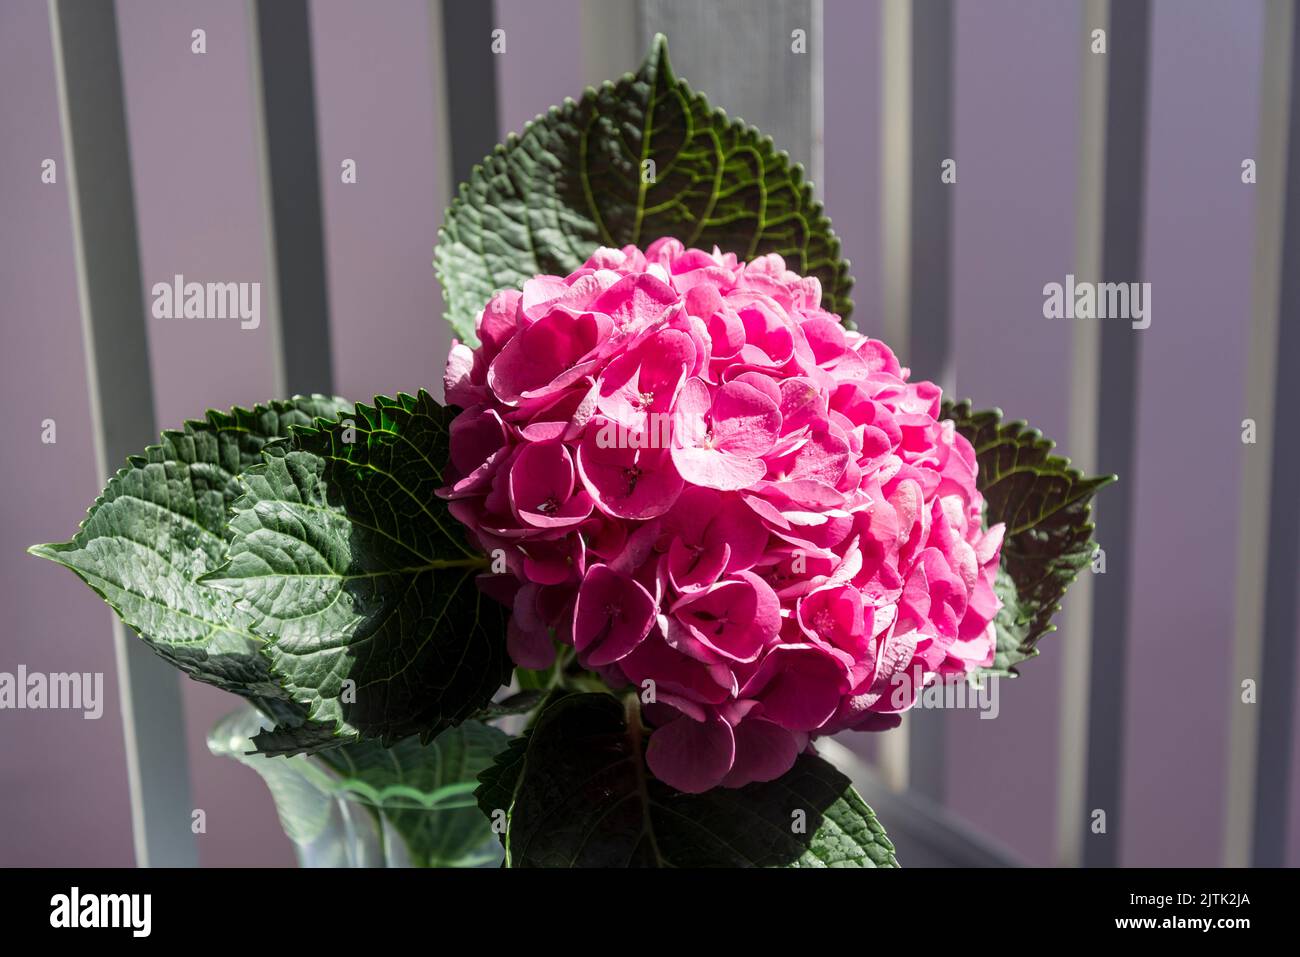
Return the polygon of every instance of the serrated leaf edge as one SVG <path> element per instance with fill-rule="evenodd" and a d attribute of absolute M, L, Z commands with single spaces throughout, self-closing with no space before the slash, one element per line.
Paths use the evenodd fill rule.
<path fill-rule="evenodd" d="M 644 73 L 653 84 L 661 63 L 666 75 L 664 82 L 680 84 L 686 97 L 697 102 L 709 113 L 725 121 L 728 126 L 756 134 L 760 145 L 768 147 L 789 172 L 791 182 L 807 205 L 807 215 L 810 227 L 824 227 L 831 249 L 846 280 L 842 311 L 838 316 L 847 329 L 856 329 L 851 317 L 856 303 L 846 293 L 856 284 L 851 272 L 852 262 L 842 256 L 842 243 L 822 203 L 816 199 L 813 186 L 802 163 L 793 161 L 786 150 L 777 147 L 772 137 L 740 117 L 731 117 L 725 109 L 711 105 L 706 94 L 692 89 L 687 81 L 676 76 L 668 57 L 666 35 L 656 32 L 647 55 L 639 70 L 626 72 L 614 80 L 606 80 L 597 86 L 587 85 L 578 99 L 568 97 L 527 122 L 520 131 L 510 133 L 477 163 L 473 165 L 467 179 L 459 184 L 437 231 L 433 264 L 445 306 L 451 306 L 443 263 L 445 245 L 449 238 L 448 225 L 471 199 L 471 183 L 485 174 L 487 162 L 495 157 L 504 158 L 539 125 L 558 119 L 567 111 L 576 110 L 582 102 L 603 92 L 614 92 L 620 83 L 635 82 Z M 609 239 L 608 232 L 589 198 L 596 223 L 605 239 Z"/>

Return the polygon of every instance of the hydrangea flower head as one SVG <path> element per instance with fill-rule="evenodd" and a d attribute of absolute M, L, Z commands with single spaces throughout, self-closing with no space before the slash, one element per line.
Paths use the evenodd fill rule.
<path fill-rule="evenodd" d="M 441 494 L 481 548 L 506 555 L 513 611 L 508 637 L 511 656 L 523 668 L 550 665 L 558 639 L 612 686 L 649 690 L 647 763 L 658 778 L 687 793 L 774 779 L 788 770 L 813 737 L 848 729 L 877 730 L 895 726 L 927 682 L 992 664 L 1001 524 L 985 529 L 973 448 L 940 415 L 941 391 L 933 383 L 911 380 L 887 345 L 844 329 L 838 317 L 823 310 L 818 279 L 796 275 L 777 254 L 742 263 L 733 255 L 687 248 L 663 238 L 644 250 L 603 248 L 567 277 L 540 276 L 491 298 L 477 321 L 478 349 L 455 342 L 446 367 L 446 399 L 462 409 L 451 428 L 451 475 Z"/>

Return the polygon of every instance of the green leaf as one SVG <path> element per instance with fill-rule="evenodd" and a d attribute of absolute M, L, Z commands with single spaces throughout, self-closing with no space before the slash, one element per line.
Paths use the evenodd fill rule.
<path fill-rule="evenodd" d="M 1096 546 L 1092 537 L 1091 500 L 1097 491 L 1116 479 L 1114 475 L 1086 477 L 1063 457 L 1050 454 L 1056 444 L 1021 421 L 1003 422 L 1000 410 L 973 412 L 969 400 L 954 404 L 946 402 L 940 417 L 952 420 L 958 432 L 972 442 L 978 461 L 977 486 L 986 499 L 986 524 L 1006 523 L 1006 532 L 995 590 L 1004 603 L 995 621 L 997 640 L 994 664 L 982 673 L 1015 675 L 1015 664 L 1038 654 L 1037 642 L 1057 627 L 1051 622 L 1068 587 L 1092 560 Z"/>
<path fill-rule="evenodd" d="M 570 694 L 549 702 L 529 733 L 516 739 L 479 778 L 478 803 L 490 820 L 505 816 L 506 865 L 513 867 L 897 867 L 892 846 L 877 819 L 843 775 L 822 759 L 807 753 L 779 780 L 733 789 L 719 787 L 702 794 L 682 794 L 650 776 L 644 765 L 642 731 L 634 697 L 630 699 L 631 721 L 623 703 L 609 694 Z"/>
<path fill-rule="evenodd" d="M 264 463 L 244 473 L 245 494 L 235 503 L 228 527 L 231 539 L 227 563 L 202 579 L 253 613 L 255 632 L 266 639 L 272 672 L 293 700 L 307 707 L 309 722 L 301 729 L 277 729 L 257 744 L 273 751 L 315 750 L 362 736 L 390 742 L 416 733 L 428 738 L 485 707 L 512 670 L 505 646 L 507 608 L 480 592 L 476 580 L 490 563 L 466 544 L 459 525 L 437 494 L 448 453 L 448 424 L 455 413 L 421 391 L 418 396 L 376 397 L 374 406 L 359 404 L 350 420 L 318 423 L 264 449 Z"/>
<path fill-rule="evenodd" d="M 689 246 L 733 252 L 743 260 L 779 252 L 792 270 L 821 280 L 824 307 L 847 320 L 853 307 L 848 295 L 852 281 L 835 235 L 802 170 L 755 128 L 726 116 L 674 75 L 668 60 L 666 39 L 658 34 L 641 69 L 552 109 L 498 147 L 475 169 L 448 210 L 435 253 L 435 267 L 446 298 L 448 319 L 459 338 L 475 344 L 474 319 L 495 290 L 518 287 L 538 273 L 565 275 L 580 266 L 598 246 L 647 245 L 657 238 L 673 236 Z M 653 182 L 641 174 L 653 163 Z"/>
<path fill-rule="evenodd" d="M 240 492 L 239 476 L 259 462 L 265 445 L 318 417 L 334 417 L 351 409 L 344 400 L 313 395 L 225 412 L 210 411 L 202 421 L 189 421 L 179 430 L 164 432 L 158 445 L 149 446 L 112 477 L 71 542 L 32 546 L 30 553 L 65 565 L 97 592 L 156 653 L 194 678 L 242 695 L 270 699 L 282 695 L 261 653 L 262 639 L 251 631 L 251 617 L 222 594 L 195 581 L 225 561 L 227 547 L 223 531 L 228 508 Z"/>
<path fill-rule="evenodd" d="M 493 758 L 510 740 L 503 731 L 471 720 L 442 732 L 426 745 L 409 737 L 386 749 L 375 741 L 352 742 L 315 756 L 272 758 L 249 752 L 263 720 L 251 707 L 225 718 L 215 726 L 207 739 L 211 752 L 237 759 L 259 773 L 272 793 L 286 833 L 299 846 L 358 840 L 356 833 L 348 834 L 337 805 L 341 799 L 357 809 L 352 828 L 391 828 L 400 838 L 411 864 L 426 867 L 472 866 L 499 861 L 500 853 L 489 823 L 479 810 L 473 796 L 477 775 L 491 765 Z M 375 846 L 382 846 L 381 835 L 376 834 Z"/>

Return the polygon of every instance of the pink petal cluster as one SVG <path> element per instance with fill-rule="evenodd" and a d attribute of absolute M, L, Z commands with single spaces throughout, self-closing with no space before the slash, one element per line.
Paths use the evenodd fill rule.
<path fill-rule="evenodd" d="M 892 728 L 928 681 L 992 663 L 997 600 L 993 586 L 1004 528 L 983 529 L 974 450 L 940 415 L 940 388 L 909 376 L 886 345 L 844 329 L 838 317 L 822 309 L 820 282 L 791 272 L 776 254 L 745 263 L 664 238 L 645 250 L 603 248 L 567 277 L 540 276 L 492 298 L 477 321 L 478 349 L 454 343 L 446 372 L 446 401 L 464 409 L 452 422 L 450 484 L 439 492 L 485 551 L 506 558 L 513 613 L 508 636 L 511 656 L 522 667 L 543 668 L 553 661 L 556 638 L 574 648 L 579 662 L 614 685 L 653 689 L 647 761 L 658 778 L 688 793 L 773 779 L 788 770 L 812 737 L 844 730 Z"/>

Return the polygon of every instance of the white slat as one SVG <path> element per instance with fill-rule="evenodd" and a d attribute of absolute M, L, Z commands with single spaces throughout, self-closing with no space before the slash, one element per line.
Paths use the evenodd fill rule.
<path fill-rule="evenodd" d="M 72 0 L 51 0 L 49 6 L 74 242 L 75 265 L 82 318 L 96 463 L 106 478 L 156 438 L 136 221 L 115 8 L 112 3 L 79 3 Z M 179 675 L 113 617 L 113 633 L 122 715 L 136 861 L 138 866 L 196 866 L 197 847 L 189 825 L 192 806 Z"/>

